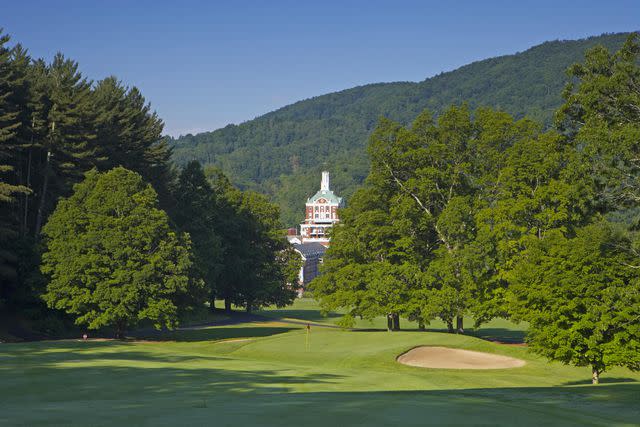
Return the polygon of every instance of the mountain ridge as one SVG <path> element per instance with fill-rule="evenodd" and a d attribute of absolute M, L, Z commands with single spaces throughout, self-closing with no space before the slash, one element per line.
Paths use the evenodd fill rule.
<path fill-rule="evenodd" d="M 205 164 L 220 167 L 236 185 L 271 195 L 281 207 L 283 220 L 288 226 L 297 223 L 303 214 L 304 201 L 317 188 L 322 168 L 332 172 L 332 181 L 338 194 L 348 198 L 367 175 L 368 165 L 364 148 L 370 133 L 381 115 L 408 125 L 425 107 L 437 114 L 449 105 L 466 102 L 473 108 L 488 106 L 506 111 L 518 118 L 526 115 L 550 126 L 554 110 L 562 103 L 560 94 L 567 81 L 565 70 L 570 64 L 581 61 L 587 49 L 600 43 L 612 51 L 620 47 L 629 33 L 613 33 L 576 40 L 561 40 L 547 41 L 516 53 L 475 61 L 450 71 L 442 72 L 418 82 L 403 81 L 366 84 L 301 100 L 241 123 L 194 135 L 189 134 L 176 138 L 167 138 L 174 151 L 173 158 L 179 165 L 195 159 Z"/>

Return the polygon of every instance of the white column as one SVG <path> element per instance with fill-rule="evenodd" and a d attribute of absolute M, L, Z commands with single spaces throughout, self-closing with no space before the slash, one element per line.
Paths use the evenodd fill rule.
<path fill-rule="evenodd" d="M 329 172 L 327 171 L 323 171 L 322 174 L 321 186 L 321 190 L 324 190 L 329 191 L 330 182 L 329 177 Z"/>

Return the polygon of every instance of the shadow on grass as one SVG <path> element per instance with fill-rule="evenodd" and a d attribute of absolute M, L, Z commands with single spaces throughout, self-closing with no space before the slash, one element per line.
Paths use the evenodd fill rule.
<path fill-rule="evenodd" d="M 274 309 L 272 310 L 268 310 L 260 311 L 259 314 L 265 317 L 276 319 L 282 319 L 286 318 L 293 319 L 298 319 L 311 322 L 327 322 L 342 317 L 339 313 L 330 312 L 324 317 L 319 310 L 289 309 Z"/>
<path fill-rule="evenodd" d="M 43 342 L 6 346 L 0 347 L 0 377 L 6 378 L 11 376 L 14 370 L 25 373 L 27 369 L 32 372 L 39 372 L 35 377 L 44 376 L 68 370 L 97 370 L 108 369 L 103 365 L 128 365 L 143 362 L 160 363 L 158 364 L 176 363 L 224 361 L 229 360 L 223 357 L 203 355 L 158 354 L 148 351 L 130 342 L 120 341 L 90 341 L 86 342 L 78 341 L 59 340 L 51 342 Z"/>
<path fill-rule="evenodd" d="M 131 336 L 136 339 L 140 339 L 156 341 L 171 341 L 186 342 L 209 341 L 242 338 L 250 338 L 265 337 L 285 333 L 299 328 L 282 326 L 283 327 L 259 326 L 259 324 L 255 326 L 245 325 L 240 326 L 214 327 L 205 327 L 198 329 L 179 330 L 169 331 L 149 331 L 132 333 Z"/>
<path fill-rule="evenodd" d="M 205 369 L 200 365 L 183 365 L 180 369 L 152 363 L 176 362 L 172 356 L 123 351 L 111 366 L 100 365 L 82 366 L 71 363 L 60 365 L 48 359 L 51 355 L 28 354 L 27 350 L 20 357 L 34 358 L 11 361 L 1 376 L 12 386 L 0 388 L 0 399 L 3 403 L 0 423 L 31 425 L 41 423 L 67 425 L 86 424 L 88 420 L 99 420 L 101 425 L 144 424 L 200 425 L 215 420 L 217 425 L 368 425 L 544 425 L 605 425 L 638 422 L 640 383 L 610 384 L 595 386 L 477 388 L 454 390 L 396 391 L 334 391 L 298 392 L 300 386 L 333 389 L 346 381 L 343 375 L 294 371 L 287 369 L 253 369 L 248 365 L 234 369 L 226 369 L 220 364 Z M 66 352 L 56 354 L 73 362 L 83 362 L 105 358 L 105 354 L 86 354 L 71 346 L 67 346 Z M 146 361 L 150 365 L 142 367 L 123 364 L 125 360 Z"/>
<path fill-rule="evenodd" d="M 463 335 L 470 336 L 500 343 L 517 344 L 524 343 L 526 333 L 523 331 L 519 331 L 500 328 L 480 328 L 478 329 L 466 329 Z M 390 332 L 392 333 L 413 332 L 424 332 L 449 333 L 447 329 L 443 328 L 427 328 L 423 330 L 415 328 L 404 328 L 397 331 Z M 385 329 L 379 328 L 358 328 L 350 330 L 353 332 L 389 332 Z"/>
<path fill-rule="evenodd" d="M 467 331 L 466 332 L 467 335 L 473 336 L 484 339 L 504 343 L 510 343 L 517 344 L 524 343 L 526 334 L 525 331 L 516 330 L 501 328 L 479 328 Z"/>
<path fill-rule="evenodd" d="M 640 383 L 638 379 L 623 377 L 608 377 L 604 376 L 600 378 L 600 384 L 609 384 L 630 383 Z M 591 379 L 586 379 L 584 380 L 564 382 L 563 385 L 567 386 L 582 385 L 591 385 Z M 640 399 L 640 394 L 638 395 L 639 399 Z"/>

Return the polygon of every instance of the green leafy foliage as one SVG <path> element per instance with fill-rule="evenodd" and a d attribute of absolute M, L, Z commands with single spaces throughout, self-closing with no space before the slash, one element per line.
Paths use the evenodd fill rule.
<path fill-rule="evenodd" d="M 384 118 L 372 135 L 369 150 L 372 166 L 366 185 L 353 196 L 348 207 L 341 211 L 341 224 L 335 227 L 325 266 L 325 274 L 312 283 L 313 291 L 326 310 L 347 307 L 349 316 L 369 318 L 383 314 L 393 316 L 402 314 L 424 325 L 436 318 L 443 319 L 453 331 L 453 322 L 461 332 L 463 317 L 473 313 L 478 324 L 500 314 L 494 302 L 502 284 L 497 276 L 494 242 L 490 235 L 478 233 L 478 214 L 492 204 L 502 183 L 499 170 L 506 161 L 509 146 L 538 137 L 540 127 L 527 120 L 516 121 L 507 114 L 486 109 L 477 110 L 474 119 L 467 106 L 450 108 L 436 120 L 425 110 L 409 128 Z"/>
<path fill-rule="evenodd" d="M 38 296 L 43 291 L 44 279 L 38 275 L 40 230 L 61 197 L 69 196 L 73 185 L 83 179 L 84 173 L 93 168 L 104 171 L 120 165 L 135 171 L 156 188 L 163 208 L 170 208 L 174 178 L 170 161 L 170 149 L 160 139 L 163 125 L 137 89 L 124 87 L 113 77 L 94 83 L 83 76 L 76 62 L 58 53 L 49 64 L 42 59 L 34 60 L 20 44 L 7 48 L 8 36 L 1 35 L 0 55 L 0 309 L 27 314 L 35 318 L 45 316 L 43 303 Z"/>
<path fill-rule="evenodd" d="M 241 192 L 241 198 L 235 202 L 240 224 L 241 251 L 233 254 L 241 262 L 235 295 L 231 298 L 234 304 L 245 307 L 249 311 L 265 306 L 274 305 L 281 307 L 290 304 L 296 296 L 296 285 L 291 286 L 288 261 L 293 251 L 281 252 L 288 248 L 288 243 L 284 238 L 280 221 L 278 207 L 270 202 L 266 196 L 251 191 Z"/>
<path fill-rule="evenodd" d="M 217 210 L 218 201 L 216 199 L 218 195 L 214 192 L 205 175 L 204 171 L 198 162 L 189 162 L 181 172 L 175 195 L 175 205 L 173 219 L 181 231 L 186 232 L 191 236 L 193 257 L 193 277 L 204 282 L 206 286 L 209 302 L 214 301 L 219 287 L 218 282 L 223 263 L 223 241 L 217 231 L 219 226 L 218 222 L 220 214 Z"/>
<path fill-rule="evenodd" d="M 531 326 L 526 340 L 532 350 L 551 359 L 578 366 L 592 366 L 594 383 L 598 383 L 600 373 L 614 366 L 625 366 L 633 370 L 640 370 L 640 270 L 632 264 L 635 259 L 628 236 L 615 232 L 607 223 L 598 223 L 579 229 L 575 238 L 567 238 L 558 232 L 551 233 L 546 239 L 534 239 L 528 249 L 521 254 L 513 272 L 511 289 L 515 299 L 513 306 L 515 311 L 523 310 Z"/>
<path fill-rule="evenodd" d="M 640 200 L 640 165 L 638 161 L 640 153 L 640 66 L 640 46 L 637 33 L 627 40 L 619 51 L 613 54 L 601 47 L 594 48 L 587 53 L 584 63 L 576 64 L 569 69 L 569 74 L 574 80 L 564 91 L 565 103 L 558 112 L 557 117 L 558 126 L 578 145 L 590 168 L 585 171 L 593 179 L 599 209 L 603 211 L 616 211 L 635 208 Z"/>
<path fill-rule="evenodd" d="M 221 238 L 222 250 L 222 261 L 216 296 L 225 299 L 226 308 L 230 309 L 232 304 L 250 311 L 271 305 L 282 307 L 291 303 L 297 295 L 298 282 L 297 277 L 302 261 L 285 239 L 277 205 L 271 203 L 268 197 L 252 191 L 241 191 L 231 185 L 226 176 L 218 169 L 209 167 L 205 171 L 216 194 L 215 222 L 214 229 Z"/>
<path fill-rule="evenodd" d="M 592 367 L 594 384 L 602 372 L 616 365 L 640 370 L 640 279 L 637 223 L 626 221 L 628 210 L 637 209 L 638 78 L 640 49 L 633 34 L 615 55 L 600 47 L 587 52 L 585 64 L 571 67 L 570 74 L 578 79 L 564 91 L 567 101 L 558 114 L 558 130 L 541 131 L 544 127 L 528 119 L 516 120 L 504 113 L 481 108 L 472 115 L 466 106 L 449 108 L 435 121 L 427 111 L 420 114 L 410 128 L 383 118 L 370 139 L 371 171 L 364 188 L 353 197 L 351 206 L 343 211 L 344 221 L 336 227 L 327 258 L 324 275 L 311 284 L 324 309 L 347 308 L 346 325 L 356 317 L 393 310 L 423 325 L 438 316 L 452 329 L 462 330 L 461 318 L 472 315 L 478 324 L 500 315 L 530 322 L 528 341 L 535 352 L 567 364 Z M 616 228 L 602 219 L 603 215 L 618 220 Z M 398 296 L 400 305 L 388 306 Z M 391 276 L 401 271 L 400 281 Z M 371 275 L 379 267 L 383 274 Z"/>
<path fill-rule="evenodd" d="M 171 231 L 166 213 L 158 208 L 157 193 L 137 174 L 120 167 L 102 174 L 94 170 L 87 173 L 84 181 L 76 185 L 72 196 L 60 201 L 43 230 L 47 250 L 43 255 L 42 270 L 50 279 L 43 297 L 50 307 L 60 309 L 77 316 L 76 323 L 92 329 L 113 325 L 119 338 L 126 329 L 145 319 L 151 320 L 156 328 L 176 326 L 178 318 L 178 299 L 194 291 L 188 275 L 191 264 L 189 253 L 190 243 L 187 238 Z"/>

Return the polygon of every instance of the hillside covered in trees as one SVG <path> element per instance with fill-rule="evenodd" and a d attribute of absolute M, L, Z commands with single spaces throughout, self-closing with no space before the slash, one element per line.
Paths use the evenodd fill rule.
<path fill-rule="evenodd" d="M 304 201 L 317 187 L 322 168 L 331 171 L 333 185 L 340 195 L 348 198 L 367 176 L 369 167 L 365 151 L 366 142 L 381 115 L 405 125 L 410 123 L 422 110 L 428 109 L 437 116 L 449 105 L 466 102 L 472 110 L 482 105 L 505 111 L 517 118 L 528 117 L 549 125 L 555 111 L 562 103 L 561 93 L 568 79 L 565 71 L 571 64 L 582 61 L 586 50 L 600 43 L 610 51 L 618 50 L 628 34 L 609 34 L 575 41 L 551 41 L 531 48 L 523 52 L 479 61 L 419 82 L 403 82 L 366 85 L 298 102 L 239 125 L 232 125 L 210 132 L 167 139 L 173 149 L 173 158 L 179 165 L 194 160 L 220 167 L 238 186 L 272 195 L 281 208 L 284 222 L 288 225 L 294 225 L 301 219 Z"/>

